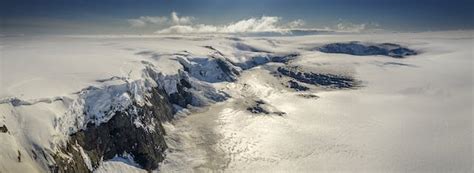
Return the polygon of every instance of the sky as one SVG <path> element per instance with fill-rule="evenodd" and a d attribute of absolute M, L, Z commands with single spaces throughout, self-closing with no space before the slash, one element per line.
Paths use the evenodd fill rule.
<path fill-rule="evenodd" d="M 37 34 L 142 34 L 204 32 L 243 32 L 276 31 L 295 29 L 322 29 L 360 32 L 366 30 L 380 29 L 394 31 L 426 31 L 474 29 L 474 1 L 470 0 L 311 0 L 2 0 L 0 4 L 1 26 L 0 33 Z"/>

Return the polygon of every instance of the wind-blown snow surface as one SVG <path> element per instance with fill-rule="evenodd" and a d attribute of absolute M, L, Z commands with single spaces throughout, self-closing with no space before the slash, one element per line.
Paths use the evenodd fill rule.
<path fill-rule="evenodd" d="M 412 172 L 472 172 L 473 116 L 473 73 L 472 36 L 449 33 L 392 35 L 378 36 L 322 36 L 290 38 L 295 47 L 294 41 L 307 46 L 322 42 L 329 42 L 359 40 L 379 42 L 399 42 L 422 51 L 420 55 L 400 60 L 379 56 L 361 57 L 327 54 L 316 52 L 304 52 L 294 64 L 311 66 L 316 71 L 324 70 L 354 74 L 358 80 L 364 81 L 364 87 L 353 90 L 323 91 L 317 92 L 319 99 L 308 99 L 278 87 L 278 82 L 263 68 L 253 69 L 244 73 L 239 82 L 225 85 L 225 90 L 231 94 L 233 98 L 224 103 L 211 106 L 208 111 L 196 114 L 180 121 L 173 129 L 173 136 L 181 141 L 175 147 L 177 151 L 171 149 L 163 168 L 164 172 L 171 171 L 192 171 L 207 172 L 213 170 L 228 172 Z M 245 102 L 254 98 L 259 98 L 287 113 L 284 117 L 276 116 L 254 115 L 246 110 Z"/>
<path fill-rule="evenodd" d="M 169 149 L 167 156 L 160 169 L 164 172 L 182 171 L 271 172 L 355 171 L 360 172 L 472 172 L 473 142 L 473 72 L 472 31 L 404 34 L 350 35 L 324 35 L 293 37 L 249 37 L 237 38 L 225 35 L 211 36 L 101 36 L 79 37 L 64 36 L 36 37 L 1 37 L 0 114 L 0 127 L 4 124 L 8 127 L 9 133 L 0 133 L 0 172 L 43 172 L 45 167 L 32 158 L 31 148 L 38 147 L 53 151 L 73 132 L 82 127 L 69 120 L 77 119 L 89 98 L 97 115 L 111 107 L 127 103 L 131 94 L 139 98 L 142 94 L 143 69 L 151 66 L 163 75 L 162 84 L 168 94 L 176 90 L 173 77 L 186 61 L 191 68 L 190 72 L 203 88 L 211 87 L 227 93 L 232 98 L 197 111 L 166 125 Z M 288 65 L 303 67 L 313 72 L 352 76 L 362 82 L 362 86 L 354 89 L 337 90 L 317 87 L 308 92 L 318 95 L 318 99 L 301 98 L 300 93 L 290 90 L 281 85 L 283 81 L 270 72 L 282 63 L 266 63 L 269 56 L 289 55 L 298 54 Z M 417 50 L 420 54 L 400 59 L 382 56 L 358 56 L 322 53 L 313 49 L 325 44 L 351 42 L 394 43 Z M 248 69 L 233 83 L 235 76 L 221 76 L 222 70 L 212 73 L 204 72 L 218 66 L 216 59 L 224 58 L 235 65 L 235 70 Z M 245 109 L 256 100 L 262 99 L 273 109 L 287 113 L 282 116 L 252 114 Z M 128 171 L 140 171 L 140 169 L 121 161 L 112 160 L 103 163 L 98 172 L 116 172 L 118 168 Z M 136 93 L 123 93 L 122 86 L 135 86 Z M 100 93 L 80 92 L 92 88 L 110 88 Z M 207 58 L 214 58 L 206 62 L 209 66 L 192 65 Z M 98 122 L 107 121 L 108 115 L 100 115 Z M 20 163 L 17 158 L 19 152 L 22 158 Z"/>

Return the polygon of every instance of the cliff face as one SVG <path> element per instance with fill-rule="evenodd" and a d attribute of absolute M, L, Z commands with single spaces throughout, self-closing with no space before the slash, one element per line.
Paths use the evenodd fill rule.
<path fill-rule="evenodd" d="M 189 77 L 188 72 L 181 71 L 176 75 L 166 76 L 156 71 L 151 65 L 143 70 L 144 77 L 142 81 L 127 82 L 121 85 L 116 85 L 100 88 L 86 89 L 83 116 L 78 116 L 86 121 L 83 128 L 71 134 L 66 143 L 55 152 L 51 154 L 53 161 L 49 166 L 50 172 L 92 172 L 104 161 L 120 157 L 125 158 L 131 155 L 131 161 L 147 171 L 157 169 L 160 162 L 164 160 L 167 147 L 164 137 L 166 133 L 161 123 L 172 120 L 177 108 L 189 105 L 201 106 L 210 101 L 221 101 L 226 99 L 227 95 L 218 91 L 197 79 Z M 105 101 L 112 102 L 105 106 L 100 106 Z M 117 97 L 123 97 L 117 101 L 113 101 Z"/>
<path fill-rule="evenodd" d="M 234 65 L 223 57 L 219 56 L 205 58 L 179 57 L 178 61 L 184 68 L 174 75 L 163 75 L 150 64 L 144 63 L 146 67 L 143 71 L 143 79 L 139 81 L 130 81 L 125 78 L 112 78 L 99 81 L 108 82 L 115 80 L 122 80 L 125 84 L 107 86 L 100 88 L 87 88 L 82 92 L 84 102 L 82 116 L 78 116 L 79 122 L 83 122 L 82 128 L 79 124 L 77 131 L 70 134 L 67 142 L 52 154 L 53 163 L 48 166 L 52 172 L 92 172 L 104 161 L 120 157 L 124 158 L 131 156 L 131 161 L 136 163 L 140 167 L 147 170 L 157 169 L 160 162 L 164 160 L 167 147 L 164 137 L 165 133 L 162 123 L 172 120 L 175 112 L 179 109 L 187 107 L 188 105 L 201 106 L 217 101 L 222 101 L 229 97 L 226 93 L 217 90 L 210 84 L 217 82 L 230 82 L 235 81 L 242 70 L 246 68 Z M 280 56 L 269 55 L 262 57 L 255 57 L 244 66 L 249 68 L 271 62 L 286 62 L 297 55 L 290 55 Z"/>
<path fill-rule="evenodd" d="M 147 170 L 157 169 L 158 165 L 164 158 L 164 152 L 167 147 L 164 138 L 165 132 L 162 126 L 162 122 L 170 120 L 173 115 L 172 105 L 163 89 L 156 87 L 150 91 L 150 95 L 146 99 L 149 104 L 141 105 L 135 103 L 131 105 L 123 111 L 117 111 L 115 114 L 108 122 L 97 125 L 91 123 L 87 124 L 87 129 L 79 131 L 71 135 L 69 140 L 66 145 L 62 148 L 60 153 L 56 153 L 53 157 L 57 164 L 52 167 L 52 172 L 89 172 L 98 167 L 102 160 L 108 160 L 124 154 L 129 154 L 133 156 L 135 162 L 143 168 Z"/>

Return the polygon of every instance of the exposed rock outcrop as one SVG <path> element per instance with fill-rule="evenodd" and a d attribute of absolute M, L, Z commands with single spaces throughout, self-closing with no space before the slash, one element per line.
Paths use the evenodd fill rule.
<path fill-rule="evenodd" d="M 283 55 L 267 54 L 263 54 L 259 56 L 255 56 L 244 62 L 240 63 L 233 63 L 237 66 L 238 66 L 244 70 L 250 69 L 257 66 L 272 62 L 281 63 L 287 63 L 295 58 L 300 55 L 296 53 L 292 53 L 290 54 Z"/>
<path fill-rule="evenodd" d="M 2 125 L 4 126 L 0 126 L 0 132 L 3 133 L 7 133 L 8 131 L 8 127 L 7 129 L 6 125 Z"/>
<path fill-rule="evenodd" d="M 164 152 L 167 147 L 164 138 L 165 132 L 162 126 L 162 122 L 170 120 L 173 117 L 172 106 L 163 90 L 158 88 L 153 88 L 147 100 L 150 104 L 140 105 L 134 103 L 124 111 L 116 112 L 114 116 L 108 121 L 99 125 L 89 123 L 86 129 L 73 134 L 71 136 L 65 147 L 61 148 L 61 152 L 57 153 L 53 156 L 56 163 L 52 168 L 52 172 L 89 172 L 98 167 L 101 161 L 111 159 L 124 153 L 128 153 L 133 156 L 135 162 L 139 164 L 144 169 L 149 170 L 156 169 L 158 165 L 164 158 Z"/>
<path fill-rule="evenodd" d="M 297 81 L 308 84 L 332 88 L 350 88 L 354 87 L 358 85 L 358 81 L 350 77 L 341 75 L 331 74 L 327 74 L 308 72 L 303 71 L 297 67 L 278 67 L 277 71 L 280 76 L 286 76 L 294 79 Z"/>
<path fill-rule="evenodd" d="M 99 88 L 95 87 L 85 89 L 79 93 L 83 98 L 84 108 L 82 121 L 86 122 L 85 127 L 78 127 L 78 131 L 70 134 L 69 140 L 54 153 L 50 153 L 52 157 L 49 167 L 52 172 L 91 172 L 95 169 L 104 161 L 119 157 L 130 156 L 137 165 L 146 170 L 152 170 L 157 169 L 160 162 L 164 160 L 167 147 L 164 137 L 165 133 L 162 123 L 172 120 L 177 107 L 200 106 L 210 101 L 224 101 L 228 96 L 224 93 L 216 90 L 201 80 L 189 75 L 191 71 L 178 70 L 178 74 L 166 76 L 154 70 L 152 65 L 146 63 L 147 67 L 143 71 L 143 80 L 131 82 L 121 78 L 106 80 L 124 80 L 124 84 L 107 86 Z"/>
<path fill-rule="evenodd" d="M 296 91 L 305 91 L 309 90 L 309 88 L 305 86 L 302 85 L 294 80 L 289 80 L 288 83 L 287 87 L 290 88 L 294 89 Z"/>
<path fill-rule="evenodd" d="M 226 93 L 214 89 L 209 83 L 228 81 L 229 82 L 236 80 L 242 69 L 227 60 L 216 50 L 216 54 L 210 57 L 202 58 L 185 55 L 177 55 L 177 59 L 184 68 L 175 75 L 164 75 L 155 70 L 152 64 L 145 62 L 146 67 L 143 71 L 143 80 L 135 81 L 130 81 L 125 77 L 115 77 L 97 81 L 103 83 L 121 79 L 123 84 L 100 87 L 89 87 L 78 93 L 84 98 L 84 104 L 83 117 L 84 127 L 78 127 L 79 130 L 71 134 L 68 141 L 55 152 L 51 154 L 53 160 L 49 165 L 51 172 L 92 172 L 104 161 L 120 157 L 133 158 L 134 162 L 142 168 L 149 171 L 158 168 L 159 163 L 164 160 L 167 145 L 164 138 L 165 132 L 162 123 L 173 119 L 174 113 L 181 108 L 185 108 L 189 105 L 201 106 L 214 101 L 222 101 L 229 97 Z M 259 57 L 263 60 L 250 63 L 251 67 L 273 61 L 278 62 L 285 62 L 297 55 Z M 278 111 L 262 102 L 256 101 L 255 111 L 261 113 L 283 115 L 286 113 Z"/>
<path fill-rule="evenodd" d="M 319 99 L 319 96 L 318 96 L 314 94 L 305 93 L 301 94 L 298 94 L 298 96 L 309 99 Z"/>
<path fill-rule="evenodd" d="M 235 81 L 238 75 L 240 74 L 239 71 L 223 58 L 210 57 L 210 58 L 204 57 L 206 58 L 195 58 L 179 57 L 178 60 L 183 65 L 184 69 L 189 75 L 194 77 L 199 80 L 208 82 L 212 83 L 226 81 Z"/>
<path fill-rule="evenodd" d="M 419 54 L 415 50 L 409 49 L 401 46 L 397 44 L 389 43 L 376 44 L 368 43 L 363 43 L 355 41 L 345 43 L 333 43 L 325 45 L 316 49 L 322 52 L 327 53 L 340 53 L 360 56 L 375 55 L 381 55 L 388 56 L 396 58 L 402 58 L 408 56 L 415 55 Z"/>
<path fill-rule="evenodd" d="M 270 105 L 268 105 L 265 101 L 261 100 L 258 100 L 254 101 L 254 103 L 255 104 L 247 108 L 247 112 L 248 111 L 254 114 L 264 114 L 268 115 L 273 114 L 280 116 L 282 116 L 286 114 L 285 112 L 279 111 L 274 107 Z"/>

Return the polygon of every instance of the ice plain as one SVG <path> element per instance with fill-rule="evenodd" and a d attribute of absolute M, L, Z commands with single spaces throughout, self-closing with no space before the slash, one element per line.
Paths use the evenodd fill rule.
<path fill-rule="evenodd" d="M 30 148 L 36 146 L 53 150 L 67 138 L 69 127 L 77 128 L 68 121 L 57 121 L 72 116 L 78 116 L 74 110 L 80 110 L 82 105 L 74 102 L 81 98 L 80 91 L 91 86 L 99 88 L 143 80 L 142 69 L 151 64 L 166 76 L 176 75 L 183 66 L 178 57 L 188 60 L 205 59 L 220 56 L 240 67 L 241 74 L 233 81 L 219 75 L 207 75 L 198 81 L 230 95 L 229 99 L 198 108 L 190 107 L 188 113 L 166 125 L 168 142 L 170 146 L 166 159 L 159 169 L 163 172 L 208 172 L 212 171 L 235 172 L 348 172 L 472 172 L 473 156 L 473 72 L 472 31 L 454 31 L 450 32 L 321 35 L 272 37 L 236 37 L 232 35 L 180 36 L 61 36 L 15 37 L 1 36 L 0 122 L 8 127 L 9 133 L 0 133 L 2 140 L 0 147 L 1 172 L 43 172 L 43 166 L 30 157 Z M 272 73 L 274 69 L 286 65 L 298 66 L 312 72 L 335 74 L 349 76 L 361 82 L 359 87 L 348 89 L 339 89 L 311 86 L 311 91 L 297 92 L 284 86 L 285 79 L 277 77 Z M 313 49 L 326 44 L 353 41 L 380 43 L 395 43 L 419 51 L 418 55 L 399 58 L 384 56 L 358 56 L 318 52 Z M 253 114 L 245 109 L 256 100 L 263 100 L 271 110 L 285 112 L 283 116 Z M 98 113 L 107 107 L 110 100 L 126 104 L 128 99 L 109 99 L 124 93 L 118 88 L 109 93 L 102 94 L 92 104 L 104 103 L 97 107 Z M 141 170 L 126 162 L 106 161 L 96 172 L 118 169 Z M 254 60 L 255 57 L 283 56 L 290 54 L 299 54 L 286 64 Z M 301 97 L 301 93 L 318 95 L 318 99 Z M 17 151 L 25 156 L 22 162 L 17 162 Z M 174 90 L 170 84 L 167 90 Z M 139 88 L 135 94 L 140 95 Z M 201 69 L 209 70 L 208 66 Z M 220 71 L 210 71 L 216 74 Z"/>

